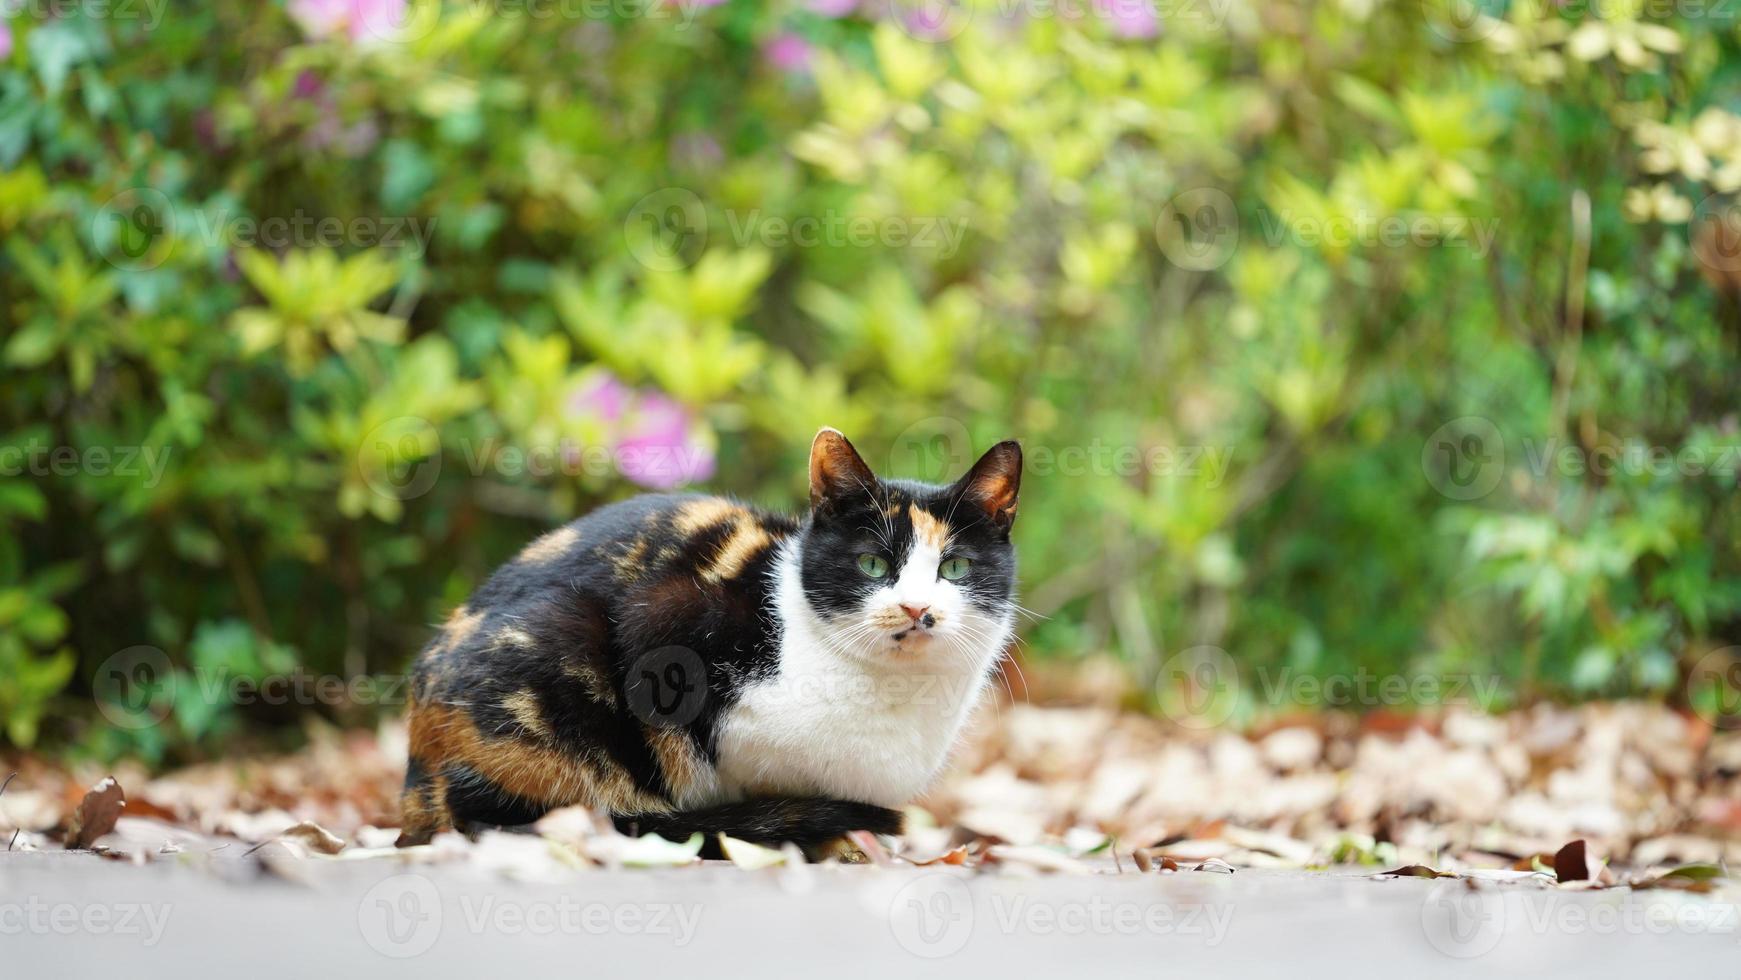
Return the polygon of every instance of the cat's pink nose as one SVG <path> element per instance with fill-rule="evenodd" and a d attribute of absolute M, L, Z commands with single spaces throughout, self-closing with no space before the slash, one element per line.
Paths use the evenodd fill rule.
<path fill-rule="evenodd" d="M 926 605 L 915 606 L 911 605 L 901 604 L 900 608 L 915 622 L 919 622 L 928 610 L 930 606 Z"/>

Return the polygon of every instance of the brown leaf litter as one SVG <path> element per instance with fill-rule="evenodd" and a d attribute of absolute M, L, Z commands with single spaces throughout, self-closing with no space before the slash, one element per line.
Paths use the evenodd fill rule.
<path fill-rule="evenodd" d="M 1709 891 L 1741 855 L 1741 732 L 1719 730 L 1659 705 L 1615 702 L 1570 708 L 1544 705 L 1498 717 L 1453 709 L 1401 723 L 1394 716 L 1308 715 L 1245 734 L 1185 730 L 1155 718 L 1103 708 L 1006 704 L 984 714 L 945 781 L 908 813 L 908 833 L 897 841 L 859 834 L 841 857 L 880 866 L 945 866 L 1008 873 L 1228 873 L 1240 868 L 1359 866 L 1390 876 L 1530 879 L 1563 888 L 1638 887 Z M 404 750 L 404 729 L 392 723 L 377 732 L 317 730 L 306 749 L 290 755 L 216 762 L 158 775 L 125 764 L 91 788 L 99 772 L 59 769 L 38 758 L 0 759 L 0 773 L 19 773 L 0 793 L 0 836 L 21 851 L 60 845 L 133 860 L 217 861 L 298 879 L 306 862 L 325 860 L 463 861 L 492 873 L 532 878 L 567 875 L 592 867 L 676 867 L 699 864 L 700 842 L 625 838 L 597 815 L 576 809 L 554 812 L 525 834 L 446 835 L 412 854 L 391 849 Z M 788 873 L 790 854 L 733 841 L 727 852 L 745 873 Z"/>

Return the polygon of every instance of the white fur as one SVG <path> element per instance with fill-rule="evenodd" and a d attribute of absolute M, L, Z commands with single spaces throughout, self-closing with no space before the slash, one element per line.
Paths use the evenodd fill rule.
<path fill-rule="evenodd" d="M 938 577 L 940 551 L 916 544 L 899 574 L 867 603 L 863 614 L 832 624 L 818 615 L 802 592 L 798 545 L 784 547 L 775 565 L 775 607 L 782 629 L 778 673 L 748 687 L 721 720 L 718 769 L 722 791 L 730 799 L 753 795 L 822 795 L 899 808 L 924 792 L 941 770 L 967 718 L 986 687 L 992 668 L 1011 636 L 1012 621 L 989 616 L 972 606 L 956 585 Z M 928 639 L 914 634 L 896 641 L 896 625 L 910 622 L 899 606 L 929 606 L 937 621 Z"/>

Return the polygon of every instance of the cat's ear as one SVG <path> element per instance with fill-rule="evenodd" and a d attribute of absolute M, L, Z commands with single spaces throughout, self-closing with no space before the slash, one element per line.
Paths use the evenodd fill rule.
<path fill-rule="evenodd" d="M 820 509 L 829 503 L 854 494 L 871 493 L 878 483 L 875 476 L 843 434 L 832 428 L 825 427 L 818 432 L 811 447 L 809 463 L 810 500 L 813 509 Z"/>
<path fill-rule="evenodd" d="M 1013 440 L 1008 440 L 991 447 L 955 485 L 963 501 L 978 506 L 989 520 L 1007 533 L 1012 526 L 1016 516 L 1023 458 L 1020 444 Z"/>

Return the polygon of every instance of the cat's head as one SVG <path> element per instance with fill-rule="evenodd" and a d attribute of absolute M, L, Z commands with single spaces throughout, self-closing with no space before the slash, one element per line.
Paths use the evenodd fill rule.
<path fill-rule="evenodd" d="M 803 537 L 798 568 L 803 595 L 821 628 L 820 640 L 836 653 L 880 663 L 939 657 L 978 657 L 1007 640 L 1013 620 L 1016 559 L 1010 536 L 1017 509 L 1022 463 L 1021 447 L 1012 440 L 993 445 L 959 480 L 946 486 L 877 478 L 842 433 L 826 427 L 814 439 L 809 462 L 811 517 Z"/>

